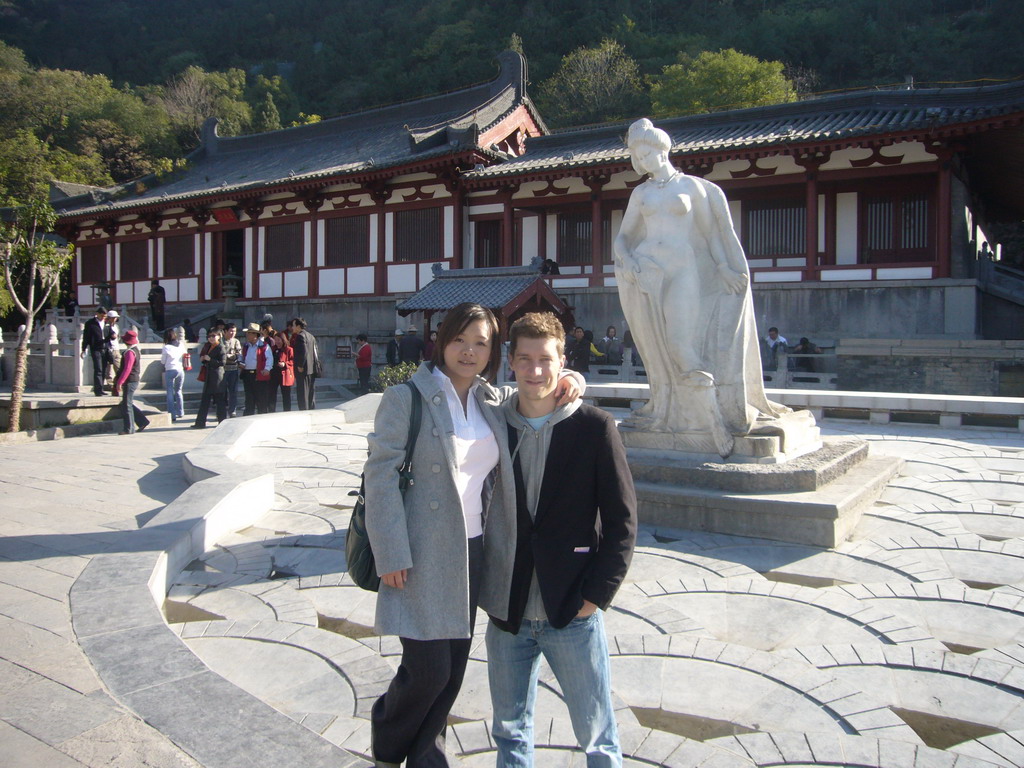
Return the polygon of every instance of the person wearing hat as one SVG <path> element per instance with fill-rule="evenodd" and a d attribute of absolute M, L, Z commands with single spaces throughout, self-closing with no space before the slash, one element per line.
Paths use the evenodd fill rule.
<path fill-rule="evenodd" d="M 117 311 L 112 309 L 106 312 L 104 331 L 104 368 L 103 377 L 105 382 L 111 382 L 115 371 L 119 370 L 121 354 L 118 341 L 120 335 L 118 323 L 119 315 Z"/>
<path fill-rule="evenodd" d="M 418 366 L 420 362 L 424 360 L 424 353 L 425 345 L 423 339 L 418 336 L 416 325 L 410 325 L 405 335 L 399 342 L 399 363 L 411 362 Z"/>
<path fill-rule="evenodd" d="M 106 309 L 99 305 L 95 311 L 95 316 L 84 323 L 81 347 L 81 357 L 84 358 L 88 350 L 93 366 L 93 391 L 96 396 L 103 396 L 105 349 L 105 327 Z"/>
<path fill-rule="evenodd" d="M 269 381 L 270 371 L 273 364 L 273 355 L 269 354 L 258 323 L 253 322 L 248 324 L 245 330 L 246 341 L 242 346 L 242 354 L 239 359 L 240 376 L 242 380 L 245 399 L 243 410 L 244 416 L 267 412 L 267 405 L 265 398 L 267 387 L 257 386 L 257 382 Z"/>
<path fill-rule="evenodd" d="M 404 335 L 404 331 L 400 328 L 395 330 L 394 337 L 388 343 L 386 353 L 387 366 L 392 367 L 399 365 L 399 345 L 401 340 Z"/>
<path fill-rule="evenodd" d="M 133 402 L 134 395 L 139 384 L 141 373 L 141 357 L 138 345 L 138 336 L 136 330 L 128 330 L 122 338 L 127 348 L 121 357 L 118 371 L 112 386 L 112 395 L 117 396 L 120 392 L 122 397 L 121 408 L 123 427 L 119 434 L 132 434 L 137 430 L 141 432 L 149 425 L 149 420 L 145 415 Z"/>

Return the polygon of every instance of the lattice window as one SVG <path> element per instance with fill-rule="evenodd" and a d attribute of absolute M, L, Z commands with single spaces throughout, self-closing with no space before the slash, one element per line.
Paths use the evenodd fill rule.
<path fill-rule="evenodd" d="M 302 222 L 274 225 L 265 227 L 265 238 L 264 269 L 268 271 L 278 271 L 300 269 L 304 267 L 304 235 Z"/>
<path fill-rule="evenodd" d="M 106 245 L 88 245 L 79 247 L 76 252 L 81 268 L 81 283 L 86 284 L 108 281 L 106 254 Z"/>
<path fill-rule="evenodd" d="M 761 201 L 744 204 L 743 208 L 744 224 L 744 249 L 748 258 L 755 258 L 789 256 L 803 256 L 806 250 L 806 205 L 801 201 L 789 200 L 787 201 Z"/>
<path fill-rule="evenodd" d="M 413 210 L 399 211 L 394 214 L 394 261 L 399 262 L 436 261 L 442 260 L 442 220 L 440 208 L 426 208 Z"/>
<path fill-rule="evenodd" d="M 144 280 L 150 278 L 149 265 L 149 254 L 148 241 L 143 240 L 120 243 L 120 266 L 119 279 L 123 281 L 136 280 Z"/>
<path fill-rule="evenodd" d="M 561 265 L 582 265 L 591 263 L 592 222 L 590 212 L 583 213 L 563 213 L 558 216 L 557 229 L 557 263 Z"/>
<path fill-rule="evenodd" d="M 368 214 L 328 219 L 325 224 L 324 264 L 329 267 L 364 264 L 370 261 L 369 245 L 370 219 Z"/>
<path fill-rule="evenodd" d="M 195 274 L 194 236 L 190 235 L 169 237 L 163 239 L 163 277 L 180 277 L 191 276 Z"/>
<path fill-rule="evenodd" d="M 500 257 L 502 242 L 502 222 L 498 220 L 483 220 L 475 222 L 475 256 L 474 263 L 477 268 L 496 267 L 500 266 Z"/>
<path fill-rule="evenodd" d="M 862 211 L 861 262 L 866 263 L 882 263 L 932 260 L 934 256 L 930 249 L 930 221 L 931 211 L 928 194 L 923 193 L 900 195 L 879 195 L 865 196 Z"/>

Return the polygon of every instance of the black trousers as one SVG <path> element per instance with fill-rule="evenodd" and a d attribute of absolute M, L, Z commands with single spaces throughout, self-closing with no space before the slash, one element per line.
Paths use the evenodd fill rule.
<path fill-rule="evenodd" d="M 370 367 L 358 369 L 359 389 L 365 391 L 369 391 L 369 383 L 371 371 Z"/>
<path fill-rule="evenodd" d="M 243 384 L 244 398 L 243 415 L 247 417 L 256 413 L 256 390 L 255 371 L 241 370 L 240 375 Z"/>
<path fill-rule="evenodd" d="M 377 760 L 396 763 L 406 762 L 406 768 L 448 768 L 449 764 L 445 755 L 445 733 L 448 716 L 461 688 L 472 642 L 471 638 L 461 639 L 415 640 L 402 637 L 403 654 L 400 666 L 386 693 L 374 703 L 371 713 L 373 755 Z M 482 537 L 469 539 L 470 625 L 474 625 L 479 589 L 483 550 Z"/>
<path fill-rule="evenodd" d="M 95 395 L 100 396 L 105 394 L 103 390 L 105 362 L 103 349 L 95 349 L 89 348 L 89 354 L 93 367 L 93 390 Z"/>

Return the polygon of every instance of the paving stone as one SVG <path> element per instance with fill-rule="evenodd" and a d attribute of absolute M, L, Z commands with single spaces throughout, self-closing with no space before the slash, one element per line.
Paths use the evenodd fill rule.
<path fill-rule="evenodd" d="M 82 768 L 83 764 L 36 738 L 1 720 L 0 721 L 0 754 L 2 754 L 5 768 L 75 768 Z"/>

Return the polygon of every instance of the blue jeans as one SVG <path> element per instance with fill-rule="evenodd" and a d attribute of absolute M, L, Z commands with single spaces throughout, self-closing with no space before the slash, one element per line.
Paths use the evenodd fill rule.
<path fill-rule="evenodd" d="M 589 617 L 573 620 L 565 628 L 555 629 L 546 621 L 523 621 L 518 634 L 506 633 L 490 623 L 487 628 L 488 674 L 493 712 L 492 732 L 498 751 L 497 768 L 533 768 L 533 719 L 540 654 L 543 654 L 559 682 L 577 740 L 585 753 L 588 768 L 621 768 L 622 760 L 611 696 L 609 658 L 602 614 L 599 609 Z"/>
<path fill-rule="evenodd" d="M 165 386 L 167 398 L 167 409 L 172 418 L 173 422 L 184 415 L 183 402 L 183 394 L 182 389 L 183 385 L 184 375 L 182 371 L 165 370 Z"/>
<path fill-rule="evenodd" d="M 237 404 L 237 388 L 240 372 L 238 368 L 231 370 L 225 370 L 224 375 L 224 384 L 226 396 L 226 400 L 227 416 L 234 417 Z"/>

